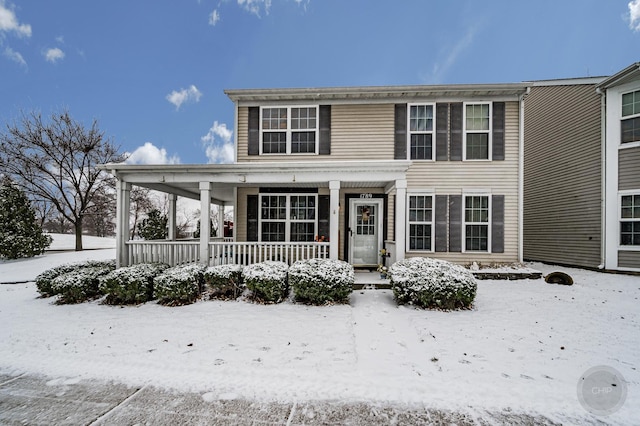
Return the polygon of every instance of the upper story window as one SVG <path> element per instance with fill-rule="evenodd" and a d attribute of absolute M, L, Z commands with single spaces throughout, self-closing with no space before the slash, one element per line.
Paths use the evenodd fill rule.
<path fill-rule="evenodd" d="M 411 160 L 432 160 L 434 151 L 433 146 L 434 120 L 434 104 L 421 104 L 419 105 L 409 105 L 409 151 Z"/>
<path fill-rule="evenodd" d="M 491 103 L 466 103 L 464 111 L 464 160 L 486 160 L 490 159 L 491 107 Z"/>
<path fill-rule="evenodd" d="M 306 107 L 266 107 L 261 109 L 261 154 L 296 154 L 305 153 L 318 154 L 318 108 L 314 106 Z"/>
<path fill-rule="evenodd" d="M 621 143 L 640 142 L 640 91 L 634 91 L 636 92 L 627 93 L 622 95 L 622 110 L 621 133 Z"/>
<path fill-rule="evenodd" d="M 621 197 L 620 245 L 629 245 L 640 246 L 640 195 L 625 195 Z"/>

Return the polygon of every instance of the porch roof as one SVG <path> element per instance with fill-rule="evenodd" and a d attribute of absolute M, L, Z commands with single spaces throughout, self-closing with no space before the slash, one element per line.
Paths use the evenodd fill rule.
<path fill-rule="evenodd" d="M 141 165 L 118 163 L 103 164 L 98 166 L 124 182 L 158 191 L 192 199 L 200 199 L 200 183 L 211 182 L 212 202 L 220 204 L 228 204 L 234 202 L 234 189 L 240 187 L 288 187 L 309 188 L 328 187 L 330 181 L 340 181 L 342 188 L 357 187 L 377 187 L 392 188 L 396 180 L 406 179 L 406 172 L 412 162 L 403 160 L 391 161 L 337 161 L 291 162 L 266 162 L 223 164 L 157 165 Z"/>

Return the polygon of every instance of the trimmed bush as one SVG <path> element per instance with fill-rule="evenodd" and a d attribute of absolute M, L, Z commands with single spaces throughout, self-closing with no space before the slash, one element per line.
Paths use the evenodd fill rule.
<path fill-rule="evenodd" d="M 278 261 L 265 261 L 265 262 L 249 265 L 244 268 L 243 272 L 246 286 L 251 292 L 252 299 L 265 303 L 278 303 L 283 301 L 288 295 L 287 273 L 288 268 L 286 263 Z"/>
<path fill-rule="evenodd" d="M 99 279 L 113 270 L 109 267 L 99 266 L 81 268 L 59 275 L 51 281 L 51 287 L 54 292 L 60 296 L 57 303 L 62 304 L 70 304 L 83 302 L 95 298 L 100 295 L 99 286 Z"/>
<path fill-rule="evenodd" d="M 128 267 L 119 268 L 102 277 L 100 281 L 100 291 L 107 296 L 104 303 L 111 304 L 134 304 L 143 303 L 153 298 L 153 278 L 161 273 L 169 267 L 169 265 L 157 263 L 151 264 L 139 264 Z"/>
<path fill-rule="evenodd" d="M 400 304 L 410 304 L 424 308 L 434 308 L 448 310 L 470 308 L 476 295 L 477 285 L 476 281 L 472 274 L 463 267 L 449 262 L 435 259 L 415 257 L 402 260 L 393 264 L 390 269 L 391 285 L 396 301 Z"/>
<path fill-rule="evenodd" d="M 293 290 L 296 301 L 317 305 L 332 303 L 344 303 L 348 301 L 349 295 L 352 291 L 355 278 L 353 267 L 346 262 L 338 260 L 320 259 L 311 259 L 296 261 L 288 270 L 289 283 Z"/>
<path fill-rule="evenodd" d="M 242 271 L 243 271 L 243 265 L 229 264 L 227 265 L 220 265 L 207 268 L 204 273 L 205 282 L 209 290 L 211 298 L 227 300 L 236 298 L 241 295 L 246 287 L 244 283 Z"/>
<path fill-rule="evenodd" d="M 43 272 L 36 277 L 35 283 L 38 291 L 42 297 L 50 297 L 59 293 L 52 286 L 53 280 L 57 277 L 64 274 L 86 268 L 99 268 L 103 267 L 111 270 L 115 270 L 115 260 L 109 260 L 105 261 L 87 261 L 65 264 L 52 268 Z"/>
<path fill-rule="evenodd" d="M 154 295 L 158 299 L 158 303 L 171 306 L 183 305 L 193 303 L 197 300 L 203 287 L 205 266 L 197 264 L 189 264 L 170 268 L 154 278 Z"/>

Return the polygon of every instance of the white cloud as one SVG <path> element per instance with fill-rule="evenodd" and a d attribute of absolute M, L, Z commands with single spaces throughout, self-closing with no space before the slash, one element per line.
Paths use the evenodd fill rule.
<path fill-rule="evenodd" d="M 211 26 L 215 26 L 220 20 L 220 15 L 217 9 L 215 10 L 213 10 L 209 17 L 209 23 Z"/>
<path fill-rule="evenodd" d="M 13 50 L 10 47 L 6 47 L 4 51 L 4 56 L 17 63 L 21 65 L 22 66 L 27 67 L 27 63 L 23 57 L 20 53 Z"/>
<path fill-rule="evenodd" d="M 157 147 L 150 142 L 146 142 L 143 146 L 138 147 L 133 153 L 129 153 L 127 160 L 124 162 L 127 164 L 179 164 L 180 162 L 179 156 L 175 155 L 168 157 L 166 149 Z"/>
<path fill-rule="evenodd" d="M 59 60 L 63 59 L 65 56 L 65 54 L 61 49 L 57 48 L 48 48 L 44 53 L 45 58 L 47 62 L 55 63 Z"/>
<path fill-rule="evenodd" d="M 0 0 L 0 32 L 13 32 L 22 37 L 30 37 L 32 33 L 31 25 L 27 24 L 20 24 L 13 10 L 6 7 L 4 1 Z"/>
<path fill-rule="evenodd" d="M 628 3 L 629 13 L 629 27 L 634 31 L 640 31 L 640 0 L 633 0 Z"/>
<path fill-rule="evenodd" d="M 268 15 L 271 7 L 272 1 L 270 0 L 237 0 L 238 5 L 251 13 L 255 14 L 256 16 L 260 17 L 262 9 L 264 9 L 265 14 Z"/>
<path fill-rule="evenodd" d="M 208 159 L 208 163 L 212 164 L 229 163 L 233 163 L 235 156 L 235 152 L 233 140 L 233 131 L 228 129 L 225 123 L 219 123 L 218 121 L 214 121 L 214 123 L 206 135 L 201 137 L 201 141 L 205 144 L 205 151 Z"/>
<path fill-rule="evenodd" d="M 191 85 L 188 89 L 182 89 L 179 91 L 172 91 L 169 95 L 165 96 L 168 101 L 176 106 L 177 111 L 183 103 L 188 102 L 198 102 L 202 94 L 195 85 Z"/>

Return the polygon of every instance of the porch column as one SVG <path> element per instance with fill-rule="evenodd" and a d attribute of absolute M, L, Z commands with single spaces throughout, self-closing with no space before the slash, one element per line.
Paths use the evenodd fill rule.
<path fill-rule="evenodd" d="M 168 240 L 172 241 L 176 241 L 176 210 L 177 196 L 174 194 L 169 194 L 168 197 L 169 202 L 168 221 Z"/>
<path fill-rule="evenodd" d="M 329 235 L 330 249 L 330 259 L 339 259 L 339 203 L 340 181 L 329 181 L 330 195 L 330 231 Z"/>
<path fill-rule="evenodd" d="M 225 208 L 224 204 L 220 204 L 219 206 L 218 204 L 218 224 L 219 222 L 218 229 L 218 233 L 217 237 L 222 238 L 224 238 L 224 222 L 225 214 L 224 212 Z"/>
<path fill-rule="evenodd" d="M 396 180 L 395 184 L 396 190 L 395 213 L 395 223 L 396 261 L 402 260 L 405 258 L 406 244 L 406 201 L 407 181 L 403 179 L 404 180 Z"/>
<path fill-rule="evenodd" d="M 129 239 L 129 230 L 130 198 L 131 184 L 118 179 L 117 178 L 116 185 L 116 263 L 117 268 L 128 266 L 128 252 L 126 243 Z"/>
<path fill-rule="evenodd" d="M 200 229 L 200 263 L 208 265 L 209 261 L 210 222 L 211 206 L 211 182 L 200 182 L 200 196 L 201 206 Z"/>

